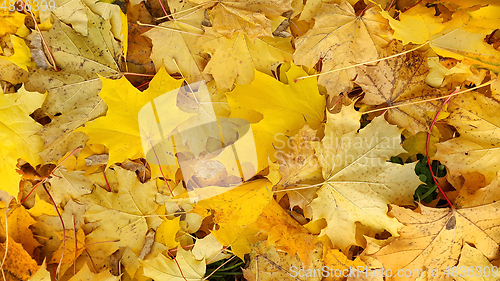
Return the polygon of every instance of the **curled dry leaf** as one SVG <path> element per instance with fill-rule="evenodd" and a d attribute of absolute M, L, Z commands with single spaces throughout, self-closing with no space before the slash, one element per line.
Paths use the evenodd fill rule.
<path fill-rule="evenodd" d="M 151 29 L 143 34 L 151 39 L 153 46 L 151 56 L 157 70 L 164 66 L 168 73 L 172 74 L 179 73 L 190 83 L 198 82 L 203 79 L 201 73 L 206 64 L 206 60 L 201 55 L 201 48 L 196 43 L 199 38 L 204 32 L 201 25 L 204 18 L 204 10 L 200 9 L 192 11 L 194 4 L 184 1 L 176 1 L 170 0 L 168 3 L 172 13 L 172 19 L 163 23 L 158 26 Z M 176 42 L 174 45 L 170 42 Z"/>

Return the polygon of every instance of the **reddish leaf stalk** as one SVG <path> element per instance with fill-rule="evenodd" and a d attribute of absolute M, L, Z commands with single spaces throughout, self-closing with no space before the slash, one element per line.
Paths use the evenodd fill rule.
<path fill-rule="evenodd" d="M 148 74 L 144 74 L 136 73 L 127 72 L 123 73 L 123 75 L 136 76 L 150 77 L 154 77 L 156 75 Z"/>
<path fill-rule="evenodd" d="M 170 251 L 170 250 L 167 251 L 171 257 L 177 265 L 181 275 L 183 279 L 187 281 L 186 277 L 184 275 L 180 266 L 180 265 L 176 259 Z"/>
<path fill-rule="evenodd" d="M 82 148 L 77 148 L 74 150 L 65 158 L 53 169 L 51 173 L 33 187 L 25 198 L 21 201 L 21 205 L 24 204 L 25 201 L 39 185 L 44 183 L 50 176 L 55 176 L 54 173 L 59 167 L 62 163 L 66 161 L 69 157 L 81 149 Z M 54 206 L 57 208 L 55 204 Z"/>
<path fill-rule="evenodd" d="M 374 4 L 372 2 L 370 3 L 363 9 L 359 15 L 359 17 L 362 17 L 367 10 Z"/>
<path fill-rule="evenodd" d="M 57 274 L 59 273 L 62 262 L 64 256 L 65 250 L 65 245 L 66 231 L 64 223 L 61 215 L 53 198 L 45 186 L 46 185 L 41 185 L 43 186 L 51 201 L 56 211 L 61 222 L 61 223 L 63 230 L 63 243 L 62 252 L 59 264 L 57 268 L 56 273 Z"/>
<path fill-rule="evenodd" d="M 164 174 L 162 169 L 161 166 L 158 156 L 151 141 L 150 142 L 151 146 L 156 159 L 161 173 L 163 178 L 164 178 L 166 184 L 168 188 L 172 198 L 173 197 L 174 197 L 173 193 L 168 183 L 167 179 Z"/>
<path fill-rule="evenodd" d="M 438 111 L 435 116 L 433 121 L 432 122 L 428 133 L 426 145 L 426 155 L 427 163 L 433 179 L 439 190 L 447 202 L 451 209 L 455 209 L 453 205 L 439 184 L 432 170 L 429 155 L 429 151 L 430 139 L 432 132 L 432 130 L 437 120 L 437 119 L 443 108 L 451 99 L 451 95 L 444 101 L 443 105 Z M 459 88 L 457 88 L 452 94 L 458 92 Z"/>
<path fill-rule="evenodd" d="M 406 12 L 411 9 L 417 5 L 421 2 L 423 1 L 421 0 L 420 0 L 413 5 L 404 11 L 403 13 Z M 401 13 L 400 13 L 393 19 L 398 19 Z"/>
<path fill-rule="evenodd" d="M 166 17 L 171 18 L 166 11 L 166 9 L 165 9 L 163 4 L 161 0 L 158 0 L 159 3 L 163 11 L 166 16 Z"/>
<path fill-rule="evenodd" d="M 105 173 L 105 165 L 103 165 L 102 168 L 102 172 L 108 189 L 108 192 L 111 192 L 111 189 L 109 183 L 107 179 L 107 177 Z"/>
<path fill-rule="evenodd" d="M 76 275 L 76 268 L 77 250 L 77 233 L 76 231 L 75 218 L 73 213 L 72 217 L 72 221 L 74 233 L 74 263 L 73 261 L 74 269 L 74 275 Z"/>
<path fill-rule="evenodd" d="M 138 89 L 147 85 L 151 82 L 149 81 L 146 82 L 136 87 Z"/>

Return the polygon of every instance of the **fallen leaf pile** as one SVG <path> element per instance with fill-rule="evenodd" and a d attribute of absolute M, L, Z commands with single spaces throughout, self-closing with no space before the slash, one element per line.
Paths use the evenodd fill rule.
<path fill-rule="evenodd" d="M 55 0 L 4 2 L 0 9 L 0 171 L 2 180 L 0 195 L 0 280 L 399 280 L 499 280 L 500 248 L 500 5 L 497 1 L 439 0 L 254 0 L 165 0 L 127 1 Z"/>

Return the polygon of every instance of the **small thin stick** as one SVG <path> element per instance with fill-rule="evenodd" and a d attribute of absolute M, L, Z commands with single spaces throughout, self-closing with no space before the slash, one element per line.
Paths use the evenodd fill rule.
<path fill-rule="evenodd" d="M 136 76 L 150 77 L 154 77 L 155 75 L 148 74 L 144 74 L 134 73 L 127 72 L 123 73 L 123 75 Z"/>
<path fill-rule="evenodd" d="M 155 19 L 157 20 L 161 20 L 168 17 L 172 17 L 174 15 L 180 14 L 185 12 L 197 9 L 205 5 L 210 4 L 216 3 L 220 1 L 210 1 L 208 2 L 202 3 L 193 7 L 184 10 L 178 11 L 180 12 L 171 13 L 170 15 L 158 18 Z"/>
<path fill-rule="evenodd" d="M 6 237 L 5 252 L 2 260 L 2 264 L 0 265 L 1 273 L 2 271 L 3 280 L 7 280 L 4 272 L 3 266 L 5 263 L 8 252 L 9 245 L 9 241 L 8 222 L 8 215 L 7 217 L 8 211 L 9 209 L 7 208 L 4 213 L 5 217 L 5 229 Z"/>
<path fill-rule="evenodd" d="M 256 281 L 259 281 L 259 267 L 258 258 L 256 258 Z"/>
<path fill-rule="evenodd" d="M 433 101 L 438 100 L 444 99 L 457 95 L 475 90 L 489 85 L 493 83 L 495 80 L 493 79 L 481 85 L 465 90 L 447 95 L 445 96 L 434 98 L 419 101 L 403 104 L 390 106 L 386 107 L 363 112 L 363 114 L 368 114 L 374 112 L 396 108 L 403 106 L 405 106 Z"/>
<path fill-rule="evenodd" d="M 382 58 L 371 61 L 361 63 L 348 66 L 336 69 L 335 69 L 325 72 L 312 75 L 305 76 L 299 77 L 294 80 L 295 83 L 299 80 L 300 80 L 313 77 L 317 77 L 323 75 L 348 69 L 355 67 L 364 65 L 377 62 L 396 57 L 412 52 L 430 43 L 430 41 L 428 41 L 416 47 L 406 51 L 397 54 Z"/>
<path fill-rule="evenodd" d="M 162 167 L 161 169 L 161 164 L 159 160 L 158 156 L 152 143 L 151 140 L 149 140 L 151 147 L 155 156 L 157 163 L 158 161 L 158 166 L 161 174 L 164 179 L 167 186 L 167 188 L 168 188 L 172 198 L 174 197 L 172 190 L 170 187 L 170 186 L 166 177 L 163 172 Z"/>
<path fill-rule="evenodd" d="M 224 251 L 226 250 L 228 246 L 224 246 L 219 252 L 218 254 L 214 256 L 211 260 L 206 263 L 207 264 L 209 264 L 215 259 Z"/>
<path fill-rule="evenodd" d="M 236 255 L 235 257 L 234 255 L 225 262 L 218 267 L 210 274 L 206 277 L 202 278 L 205 280 L 206 280 L 216 272 L 222 267 L 236 257 Z"/>
<path fill-rule="evenodd" d="M 391 9 L 395 2 L 395 0 L 392 0 L 391 4 L 389 5 L 386 11 L 389 11 Z"/>
<path fill-rule="evenodd" d="M 181 33 L 193 35 L 198 36 L 202 36 L 202 34 L 193 33 L 176 29 L 170 28 L 165 26 L 155 25 L 148 24 L 142 23 L 138 21 L 137 20 L 137 24 L 143 26 L 153 27 L 156 28 L 160 28 L 172 31 L 175 31 Z"/>
<path fill-rule="evenodd" d="M 72 217 L 72 221 L 74 234 L 74 263 L 73 261 L 74 269 L 74 275 L 76 275 L 76 268 L 77 250 L 77 236 L 76 232 L 75 217 L 73 213 Z"/>
<path fill-rule="evenodd" d="M 166 16 L 166 17 L 171 19 L 172 17 L 167 13 L 165 8 L 162 2 L 160 1 L 162 0 L 158 0 L 159 3 L 163 11 Z"/>

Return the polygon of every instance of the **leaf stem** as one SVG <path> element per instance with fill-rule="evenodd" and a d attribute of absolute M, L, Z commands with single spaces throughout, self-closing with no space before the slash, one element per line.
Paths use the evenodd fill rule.
<path fill-rule="evenodd" d="M 180 273 L 183 279 L 187 281 L 186 277 L 184 275 L 180 266 L 180 265 L 176 259 L 170 251 L 170 250 L 167 251 L 168 253 L 177 265 Z"/>
<path fill-rule="evenodd" d="M 426 155 L 427 163 L 433 179 L 439 190 L 445 199 L 452 210 L 455 208 L 439 184 L 433 171 L 432 170 L 429 154 L 429 152 L 430 138 L 432 134 L 432 130 L 436 122 L 439 115 L 446 104 L 450 101 L 452 96 L 459 91 L 459 87 L 457 87 L 453 93 L 449 95 L 447 99 L 443 102 L 443 106 L 438 110 L 432 122 L 427 136 L 426 147 Z"/>
<path fill-rule="evenodd" d="M 296 81 L 308 78 L 321 76 L 327 74 L 344 70 L 359 66 L 377 62 L 396 57 L 412 52 L 430 43 L 430 41 L 428 41 L 416 47 L 406 51 L 386 57 L 366 62 L 356 64 L 336 69 L 335 69 L 325 72 L 312 75 L 305 76 L 299 77 L 294 80 L 295 83 Z"/>
<path fill-rule="evenodd" d="M 150 77 L 154 77 L 155 75 L 150 74 L 146 74 L 134 73 L 127 72 L 123 73 L 123 75 L 136 76 Z"/>
<path fill-rule="evenodd" d="M 216 272 L 222 267 L 236 257 L 234 254 L 233 256 L 226 261 L 218 267 L 213 271 L 206 277 L 205 277 L 202 279 L 206 280 Z"/>
<path fill-rule="evenodd" d="M 75 217 L 73 213 L 72 217 L 72 221 L 74 234 L 74 259 L 73 264 L 74 268 L 73 273 L 74 271 L 74 275 L 76 275 L 76 268 L 77 250 L 77 235 L 75 221 Z"/>
<path fill-rule="evenodd" d="M 403 12 L 401 13 L 404 13 L 411 9 L 417 5 L 421 2 L 423 1 L 421 0 L 420 0 L 413 5 L 407 9 Z M 398 19 L 401 14 L 400 12 L 394 19 Z"/>
<path fill-rule="evenodd" d="M 109 183 L 107 179 L 107 177 L 105 173 L 105 165 L 102 166 L 102 172 L 106 183 L 108 190 L 106 191 L 111 192 L 111 189 Z"/>
<path fill-rule="evenodd" d="M 55 278 L 56 280 L 60 278 L 56 277 L 58 276 L 62 263 L 62 261 L 64 256 L 66 243 L 66 231 L 62 216 L 61 215 L 53 198 L 46 187 L 42 183 L 42 185 L 50 199 L 56 211 L 61 222 L 61 223 L 63 230 L 62 252 L 60 260 L 56 271 Z"/>
<path fill-rule="evenodd" d="M 7 257 L 9 245 L 9 241 L 8 222 L 8 214 L 9 208 L 6 208 L 5 213 L 4 211 L 5 219 L 5 234 L 6 238 L 5 247 L 5 252 L 0 267 L 3 279 L 3 280 L 7 280 L 5 276 L 5 273 L 3 267 L 5 263 Z"/>
<path fill-rule="evenodd" d="M 468 92 L 487 86 L 491 84 L 496 80 L 494 79 L 491 80 L 478 86 L 465 90 L 458 92 L 454 92 L 448 95 L 447 95 L 440 97 L 428 99 L 423 100 L 409 103 L 390 106 L 376 109 L 364 112 L 361 113 L 365 114 L 368 114 L 374 112 L 400 107 L 402 106 L 406 106 L 416 104 L 432 101 L 444 99 L 464 93 Z"/>

